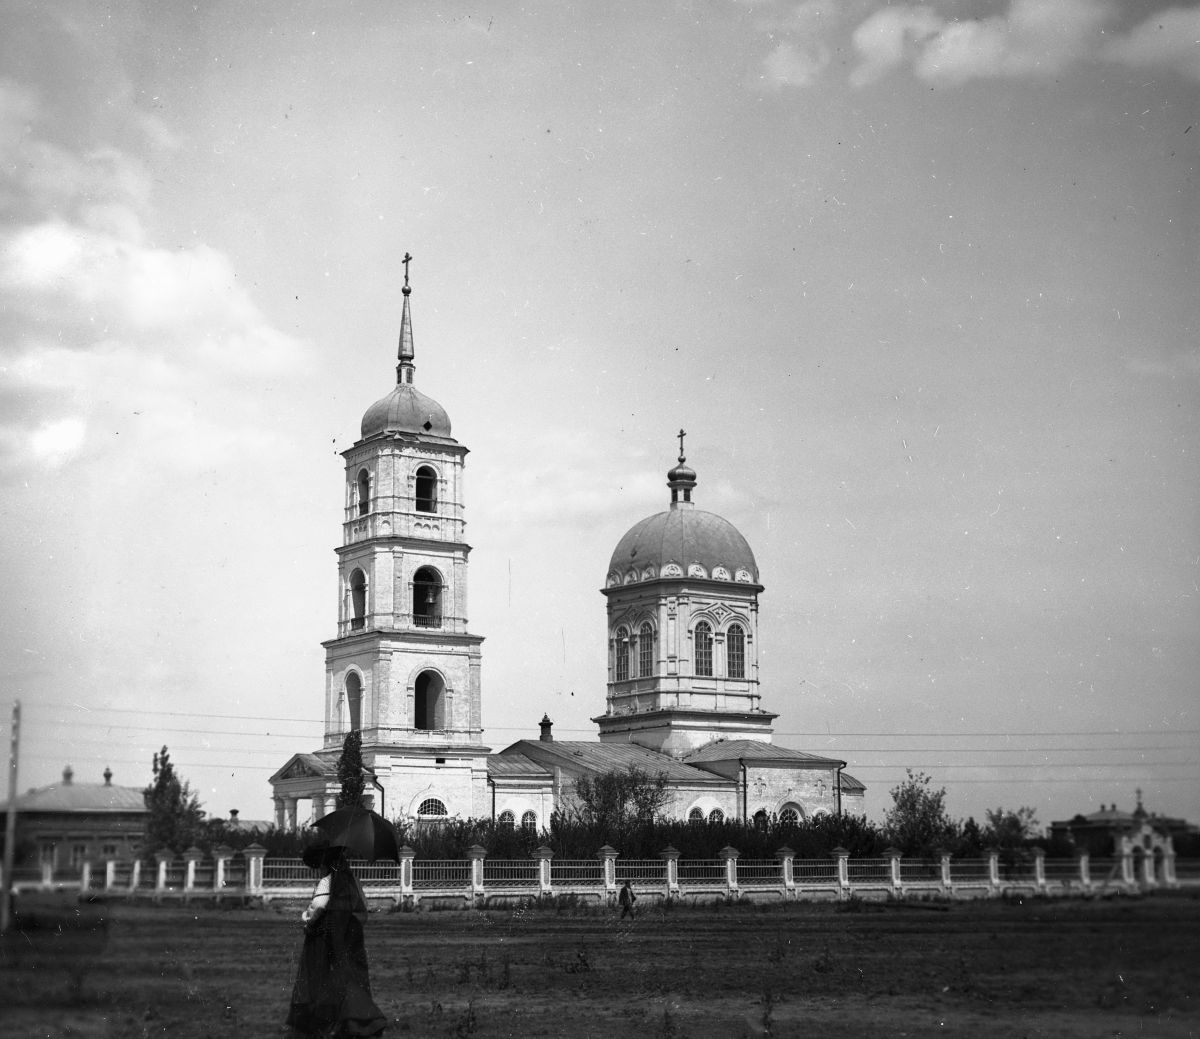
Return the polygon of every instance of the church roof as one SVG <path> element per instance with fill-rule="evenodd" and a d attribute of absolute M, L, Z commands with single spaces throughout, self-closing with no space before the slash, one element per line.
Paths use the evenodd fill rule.
<path fill-rule="evenodd" d="M 599 772 L 624 771 L 630 768 L 636 768 L 653 775 L 664 773 L 669 781 L 676 783 L 697 783 L 708 784 L 725 781 L 704 771 L 694 768 L 667 755 L 630 743 L 621 744 L 580 741 L 563 741 L 521 740 L 492 757 L 522 756 L 548 768 L 559 767 L 578 772 Z"/>
<path fill-rule="evenodd" d="M 148 811 L 145 805 L 142 789 L 103 783 L 75 783 L 68 768 L 61 782 L 30 790 L 16 798 L 16 810 L 20 812 L 123 813 L 144 813 Z"/>
<path fill-rule="evenodd" d="M 661 576 L 663 567 L 671 563 L 678 565 L 684 575 L 692 564 L 698 564 L 710 578 L 717 567 L 724 567 L 732 581 L 739 569 L 747 572 L 754 583 L 758 581 L 757 565 L 748 543 L 732 523 L 713 513 L 700 510 L 671 509 L 648 517 L 632 527 L 617 544 L 609 563 L 609 573 L 623 574 L 631 570 L 642 572 L 653 567 L 655 577 Z"/>
<path fill-rule="evenodd" d="M 487 760 L 487 768 L 489 776 L 494 778 L 503 777 L 513 778 L 526 777 L 548 777 L 550 773 L 546 768 L 517 751 L 509 747 L 505 752 L 488 755 Z"/>
<path fill-rule="evenodd" d="M 724 761 L 751 761 L 756 764 L 812 768 L 835 768 L 846 765 L 842 760 L 817 755 L 755 740 L 742 739 L 734 740 L 721 739 L 711 742 L 685 756 L 684 761 L 699 764 Z"/>

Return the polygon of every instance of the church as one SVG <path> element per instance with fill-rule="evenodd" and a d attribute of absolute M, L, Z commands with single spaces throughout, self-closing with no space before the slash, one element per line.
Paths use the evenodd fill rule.
<path fill-rule="evenodd" d="M 609 652 L 606 695 L 595 741 L 557 741 L 551 719 L 543 714 L 538 735 L 494 753 L 483 743 L 481 637 L 468 631 L 464 483 L 466 447 L 453 438 L 446 409 L 416 388 L 407 255 L 395 387 L 364 412 L 358 441 L 346 451 L 342 544 L 337 548 L 339 600 L 336 636 L 325 642 L 325 737 L 321 748 L 295 754 L 271 776 L 277 826 L 291 830 L 333 810 L 340 788 L 335 769 L 348 731 L 360 732 L 368 795 L 375 810 L 392 819 L 485 818 L 534 830 L 548 826 L 553 812 L 571 809 L 577 778 L 632 768 L 665 777 L 670 796 L 663 814 L 688 820 L 804 820 L 827 814 L 863 814 L 865 786 L 844 771 L 847 762 L 773 744 L 773 713 L 763 707 L 758 647 L 760 576 L 751 547 L 731 523 L 696 506 L 697 473 L 686 464 L 681 431 L 678 461 L 666 474 L 667 508 L 633 525 L 614 548 L 603 579 Z"/>

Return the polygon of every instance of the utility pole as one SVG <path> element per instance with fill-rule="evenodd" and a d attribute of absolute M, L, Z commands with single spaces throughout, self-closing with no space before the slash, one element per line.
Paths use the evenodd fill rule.
<path fill-rule="evenodd" d="M 11 922 L 11 897 L 14 862 L 16 827 L 17 774 L 18 762 L 20 715 L 20 702 L 16 701 L 13 706 L 9 776 L 9 793 L 5 829 L 5 841 L 3 857 L 2 886 L 0 890 L 0 933 L 7 932 Z"/>

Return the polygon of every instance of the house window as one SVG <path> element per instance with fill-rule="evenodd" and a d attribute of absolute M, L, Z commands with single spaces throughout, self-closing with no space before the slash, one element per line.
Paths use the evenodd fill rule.
<path fill-rule="evenodd" d="M 365 626 L 367 598 L 367 583 L 365 573 L 360 569 L 356 569 L 351 573 L 349 581 L 351 598 L 351 630 L 362 630 Z"/>
<path fill-rule="evenodd" d="M 446 729 L 446 694 L 444 678 L 435 671 L 427 670 L 418 675 L 414 688 L 414 729 L 427 731 Z"/>
<path fill-rule="evenodd" d="M 619 627 L 616 633 L 615 642 L 615 681 L 622 682 L 629 680 L 629 662 L 630 644 L 629 631 L 624 627 Z"/>
<path fill-rule="evenodd" d="M 711 677 L 713 673 L 713 642 L 712 629 L 707 622 L 702 621 L 696 624 L 694 631 L 695 675 L 703 677 Z"/>
<path fill-rule="evenodd" d="M 704 822 L 704 814 L 701 808 L 697 807 L 691 809 L 688 815 L 688 822 L 692 824 L 700 824 Z"/>
<path fill-rule="evenodd" d="M 655 651 L 654 642 L 654 628 L 648 621 L 641 625 L 639 633 L 638 644 L 639 674 L 642 678 L 653 676 Z"/>
<path fill-rule="evenodd" d="M 527 811 L 522 814 L 521 826 L 522 830 L 527 833 L 535 833 L 537 828 L 537 819 L 536 814 L 532 811 Z"/>
<path fill-rule="evenodd" d="M 370 474 L 368 470 L 364 469 L 359 472 L 357 479 L 357 503 L 359 515 L 366 515 L 370 510 Z"/>
<path fill-rule="evenodd" d="M 345 693 L 349 716 L 349 725 L 350 731 L 361 731 L 362 682 L 358 673 L 352 671 L 347 674 L 345 681 Z"/>
<path fill-rule="evenodd" d="M 437 513 L 437 474 L 430 466 L 422 466 L 416 471 L 415 490 L 415 506 L 417 511 L 428 513 Z"/>
<path fill-rule="evenodd" d="M 427 798 L 421 802 L 417 813 L 419 817 L 444 817 L 448 815 L 446 807 L 442 801 L 436 798 Z"/>
<path fill-rule="evenodd" d="M 708 822 L 711 824 L 719 824 L 724 822 L 724 813 L 719 809 L 713 809 L 708 816 Z"/>
<path fill-rule="evenodd" d="M 412 609 L 414 625 L 418 627 L 437 628 L 442 626 L 442 598 L 443 586 L 440 575 L 431 567 L 421 567 L 414 576 Z"/>
<path fill-rule="evenodd" d="M 515 817 L 513 812 L 506 810 L 501 813 L 498 821 L 501 828 L 512 830 L 515 825 Z"/>
<path fill-rule="evenodd" d="M 728 630 L 726 638 L 727 664 L 727 677 L 735 679 L 743 679 L 745 675 L 745 631 L 739 624 L 732 624 Z"/>

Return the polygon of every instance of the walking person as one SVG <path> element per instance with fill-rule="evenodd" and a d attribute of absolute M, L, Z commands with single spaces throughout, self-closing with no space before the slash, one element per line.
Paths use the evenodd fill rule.
<path fill-rule="evenodd" d="M 344 1039 L 381 1036 L 387 1023 L 371 995 L 363 928 L 368 912 L 362 890 L 348 863 L 345 847 L 318 844 L 304 851 L 303 862 L 320 874 L 310 904 L 303 912 L 304 940 L 287 1020 L 290 1039 Z"/>
<path fill-rule="evenodd" d="M 618 902 L 621 907 L 620 919 L 624 919 L 626 915 L 633 917 L 634 913 L 633 906 L 637 899 L 636 895 L 632 890 L 630 881 L 626 878 L 618 896 Z"/>

